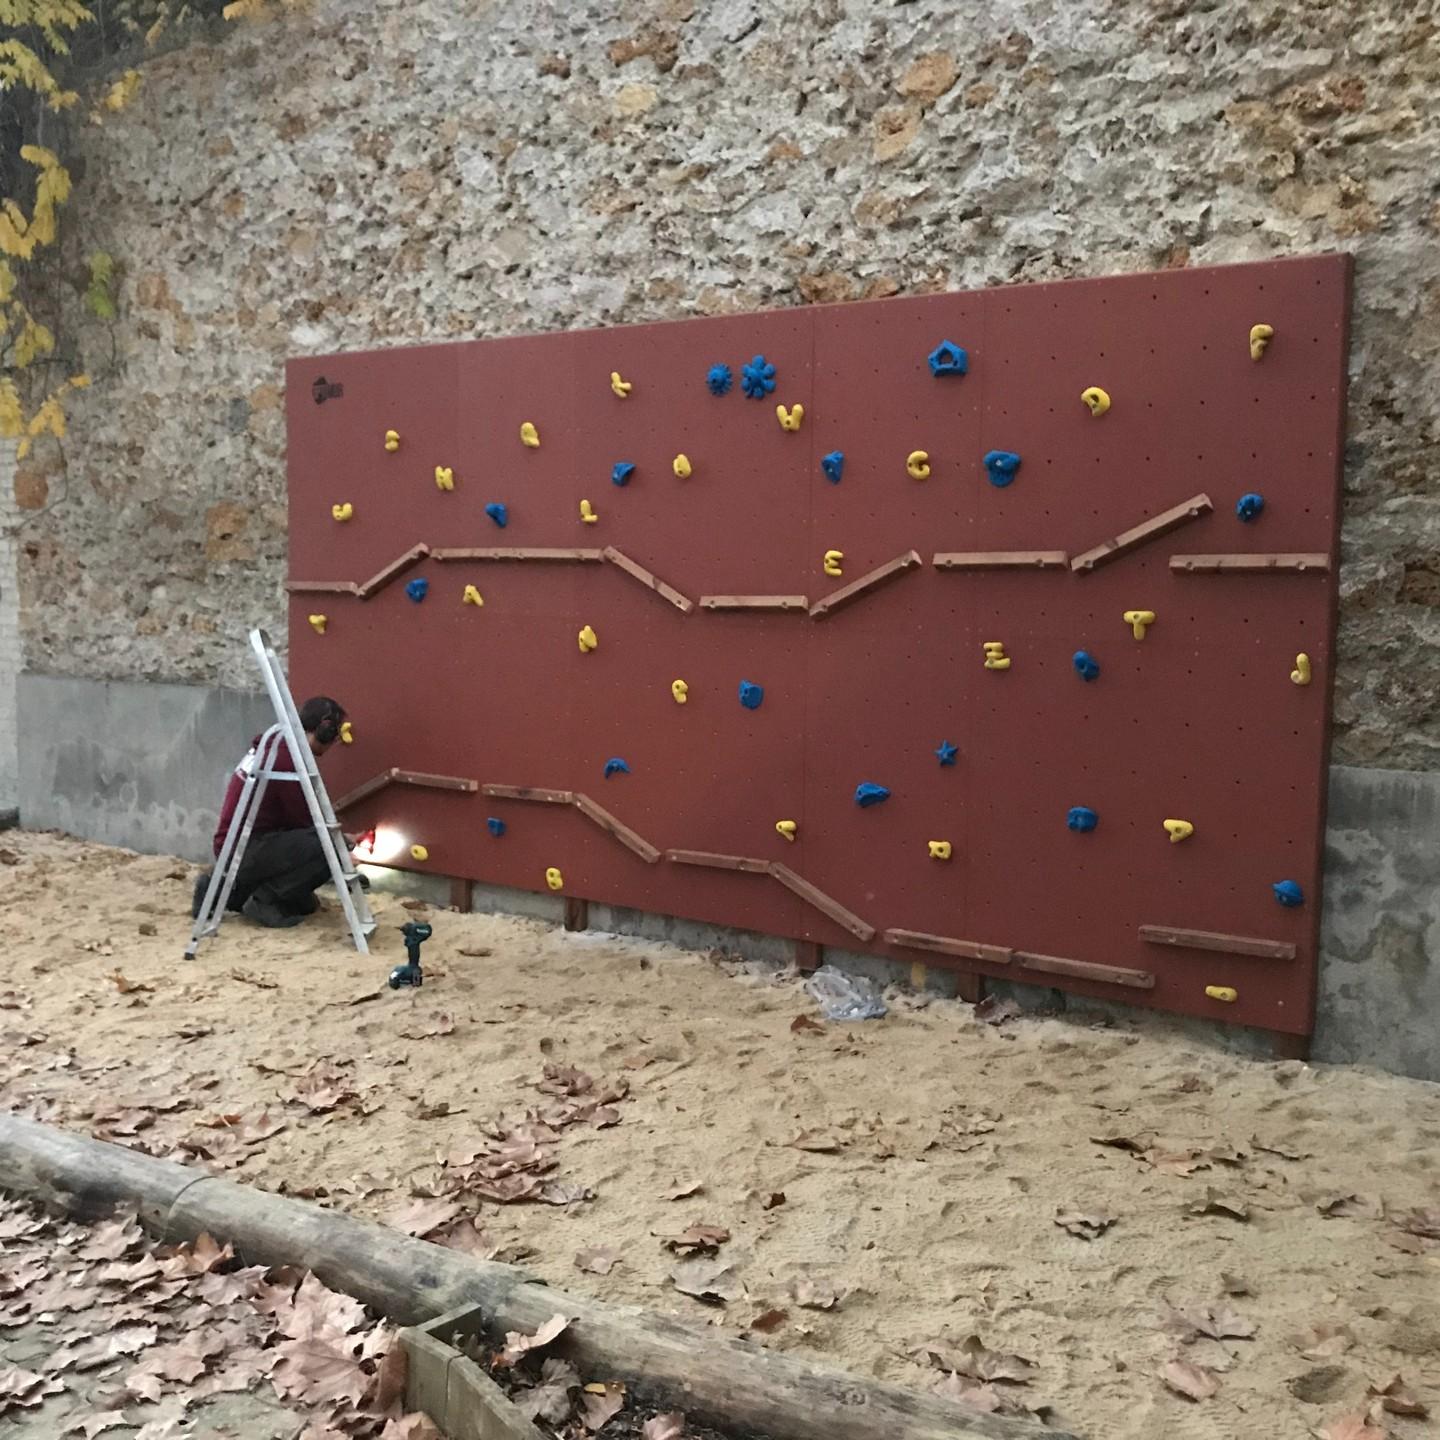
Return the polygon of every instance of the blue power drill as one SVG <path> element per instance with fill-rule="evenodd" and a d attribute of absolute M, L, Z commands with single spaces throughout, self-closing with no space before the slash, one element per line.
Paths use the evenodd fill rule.
<path fill-rule="evenodd" d="M 389 977 L 389 988 L 394 989 L 405 987 L 420 987 L 423 983 L 423 973 L 420 958 L 420 945 L 434 933 L 429 923 L 410 922 L 400 927 L 408 957 L 406 965 L 393 968 Z"/>

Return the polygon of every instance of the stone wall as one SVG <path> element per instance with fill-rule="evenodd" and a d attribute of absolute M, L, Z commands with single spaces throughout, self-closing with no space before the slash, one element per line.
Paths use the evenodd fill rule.
<path fill-rule="evenodd" d="M 1339 7 L 1327 1 L 1061 0 L 651 0 L 495 0 L 316 0 L 307 15 L 150 59 L 141 104 L 105 128 L 78 131 L 77 190 L 66 221 L 70 260 L 103 247 L 122 265 L 121 318 L 111 326 L 70 315 L 96 385 L 76 400 L 70 440 L 19 469 L 14 495 L 31 514 L 20 551 L 24 656 L 31 671 L 251 685 L 242 633 L 253 622 L 281 628 L 285 538 L 282 360 L 287 354 L 679 316 L 1349 248 L 1357 257 L 1336 758 L 1363 766 L 1440 769 L 1440 435 L 1440 130 L 1433 121 L 1440 52 L 1432 7 L 1393 0 Z"/>

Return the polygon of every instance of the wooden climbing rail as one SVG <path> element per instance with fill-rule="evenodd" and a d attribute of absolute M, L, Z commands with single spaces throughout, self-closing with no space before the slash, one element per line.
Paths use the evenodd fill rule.
<path fill-rule="evenodd" d="M 362 600 L 369 598 L 392 582 L 423 559 L 430 555 L 429 547 L 423 542 L 412 547 L 392 561 L 368 580 L 357 585 L 356 592 Z"/>
<path fill-rule="evenodd" d="M 947 552 L 938 552 L 933 555 L 932 564 L 938 570 L 1032 569 L 1065 568 L 1069 565 L 1069 554 L 1064 551 L 1033 550 L 1029 551 Z"/>
<path fill-rule="evenodd" d="M 875 935 L 875 928 L 795 872 L 782 864 L 772 863 L 768 867 L 770 875 L 793 893 L 864 942 L 869 942 Z"/>
<path fill-rule="evenodd" d="M 476 548 L 446 548 L 433 550 L 432 557 L 441 562 L 461 561 L 525 561 L 598 563 L 604 559 L 604 552 L 596 548 L 572 547 L 480 547 Z"/>
<path fill-rule="evenodd" d="M 535 802 L 569 805 L 574 803 L 574 791 L 486 783 L 481 786 L 481 791 L 485 796 Z"/>
<path fill-rule="evenodd" d="M 751 873 L 769 873 L 769 861 L 735 855 L 679 849 L 672 849 L 665 852 L 665 859 L 672 863 Z"/>
<path fill-rule="evenodd" d="M 1323 553 L 1239 553 L 1233 554 L 1171 554 L 1168 567 L 1173 571 L 1188 574 L 1213 573 L 1252 574 L 1275 573 L 1327 573 L 1331 567 L 1330 557 Z"/>
<path fill-rule="evenodd" d="M 920 950 L 997 965 L 1009 965 L 1015 952 L 1008 947 L 988 944 L 904 929 L 892 928 L 884 931 L 882 937 L 887 943 L 900 948 Z"/>
<path fill-rule="evenodd" d="M 296 594 L 307 593 L 346 594 L 354 596 L 359 594 L 360 588 L 354 581 L 318 581 L 291 580 L 286 582 L 285 587 L 288 593 Z"/>
<path fill-rule="evenodd" d="M 337 813 L 350 808 L 390 785 L 395 784 L 473 793 L 478 787 L 478 782 L 472 779 L 391 768 L 380 773 L 339 797 L 333 804 Z"/>
<path fill-rule="evenodd" d="M 712 611 L 768 611 L 781 612 L 806 611 L 808 607 L 807 597 L 800 595 L 702 595 L 698 603 L 702 609 Z"/>
<path fill-rule="evenodd" d="M 1130 988 L 1151 989 L 1155 988 L 1155 976 L 1150 972 L 1016 950 L 1013 958 L 1018 967 L 1025 970 L 1116 985 Z"/>
<path fill-rule="evenodd" d="M 1070 562 L 1071 571 L 1082 574 L 1087 573 L 1210 512 L 1213 507 L 1209 495 L 1200 493 L 1074 557 Z"/>
<path fill-rule="evenodd" d="M 624 823 L 585 794 L 576 793 L 573 803 L 576 809 L 647 863 L 652 864 L 659 860 L 661 852 Z"/>
<path fill-rule="evenodd" d="M 809 607 L 808 612 L 811 618 L 819 619 L 851 603 L 855 600 L 921 566 L 923 562 L 919 553 L 912 549 L 872 570 L 849 584 L 824 597 Z"/>
<path fill-rule="evenodd" d="M 1261 938 L 1157 925 L 1143 924 L 1137 928 L 1140 939 L 1149 943 L 1279 960 L 1294 960 L 1297 952 L 1295 944 Z"/>
<path fill-rule="evenodd" d="M 614 547 L 605 547 L 602 553 L 605 559 L 626 574 L 651 590 L 673 605 L 683 613 L 690 613 L 694 608 L 694 603 L 686 596 Z"/>

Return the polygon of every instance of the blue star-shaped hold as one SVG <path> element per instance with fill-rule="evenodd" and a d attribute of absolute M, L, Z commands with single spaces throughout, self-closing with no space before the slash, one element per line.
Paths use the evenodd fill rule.
<path fill-rule="evenodd" d="M 508 510 L 505 504 L 497 502 L 491 502 L 484 507 L 486 515 L 500 528 L 505 528 L 508 523 Z"/>
<path fill-rule="evenodd" d="M 1241 521 L 1247 523 L 1259 517 L 1263 510 L 1265 505 L 1264 497 L 1258 493 L 1248 492 L 1240 497 L 1236 505 L 1236 514 Z"/>
<path fill-rule="evenodd" d="M 1009 485 L 1013 480 L 1021 462 L 1021 457 L 1018 453 L 1001 450 L 991 450 L 984 455 L 983 460 L 990 482 L 995 486 L 1001 488 Z"/>
<path fill-rule="evenodd" d="M 1077 650 L 1072 657 L 1072 663 L 1076 671 L 1082 679 L 1088 682 L 1097 678 L 1100 672 L 1099 663 L 1086 650 Z"/>
<path fill-rule="evenodd" d="M 498 838 L 504 835 L 506 831 L 506 823 L 501 819 L 497 817 L 488 817 L 486 822 L 488 830 L 492 836 Z"/>
<path fill-rule="evenodd" d="M 1071 830 L 1079 832 L 1086 832 L 1094 830 L 1098 823 L 1098 815 L 1094 810 L 1083 806 L 1071 807 L 1067 814 L 1067 825 Z"/>
<path fill-rule="evenodd" d="M 710 367 L 706 376 L 706 384 L 711 394 L 718 397 L 727 394 L 732 387 L 733 377 L 731 369 L 727 364 L 717 363 Z"/>
<path fill-rule="evenodd" d="M 1278 902 L 1283 906 L 1290 908 L 1297 907 L 1303 904 L 1304 900 L 1303 890 L 1299 884 L 1291 880 L 1283 880 L 1272 885 L 1272 889 Z"/>
<path fill-rule="evenodd" d="M 867 808 L 885 801 L 891 796 L 888 787 L 869 782 L 865 782 L 858 785 L 855 792 L 855 803 L 862 808 Z"/>
<path fill-rule="evenodd" d="M 742 680 L 739 687 L 739 700 L 742 706 L 749 709 L 758 709 L 764 699 L 764 690 L 760 685 L 747 681 Z"/>
<path fill-rule="evenodd" d="M 959 747 L 948 741 L 942 741 L 934 752 L 938 758 L 939 763 L 942 767 L 955 765 Z"/>
<path fill-rule="evenodd" d="M 842 451 L 834 451 L 823 456 L 820 463 L 823 474 L 833 484 L 839 484 L 842 478 L 845 457 Z"/>
<path fill-rule="evenodd" d="M 928 362 L 932 375 L 936 377 L 955 375 L 962 376 L 966 374 L 968 369 L 968 356 L 966 351 L 949 340 L 944 340 L 928 355 Z"/>
<path fill-rule="evenodd" d="M 625 760 L 619 757 L 612 757 L 605 762 L 603 769 L 603 778 L 607 779 L 616 774 L 630 774 L 630 768 Z"/>
<path fill-rule="evenodd" d="M 428 578 L 418 577 L 408 582 L 405 588 L 406 595 L 414 602 L 418 603 L 423 601 L 428 591 L 429 585 Z"/>
<path fill-rule="evenodd" d="M 753 359 L 742 367 L 742 388 L 746 396 L 757 399 L 764 399 L 766 395 L 774 391 L 776 369 L 774 365 L 767 362 L 763 355 L 756 355 Z"/>
<path fill-rule="evenodd" d="M 611 476 L 612 484 L 622 487 L 628 484 L 629 479 L 636 467 L 633 462 L 625 461 L 620 461 L 613 466 Z"/>

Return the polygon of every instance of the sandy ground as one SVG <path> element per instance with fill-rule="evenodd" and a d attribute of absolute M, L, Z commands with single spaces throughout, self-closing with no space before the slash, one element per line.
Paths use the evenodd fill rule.
<path fill-rule="evenodd" d="M 505 918 L 410 910 L 382 896 L 376 956 L 351 951 L 334 908 L 293 931 L 265 932 L 235 920 L 190 963 L 183 961 L 192 868 L 40 834 L 0 834 L 4 977 L 0 981 L 0 1105 L 157 1152 L 210 1148 L 233 1179 L 306 1194 L 379 1219 L 445 1188 L 447 1170 L 484 1145 L 483 1126 L 556 1101 L 535 1087 L 548 1063 L 630 1086 L 614 1124 L 571 1123 L 547 1146 L 560 1196 L 588 1186 L 595 1197 L 566 1204 L 460 1202 L 481 1219 L 487 1245 L 555 1284 L 741 1332 L 764 1316 L 759 1342 L 910 1384 L 932 1385 L 970 1337 L 1035 1364 L 1027 1383 L 995 1387 L 1087 1437 L 1287 1437 L 1433 1434 L 1433 1422 L 1384 1412 L 1366 1391 L 1400 1373 L 1408 1390 L 1440 1412 L 1440 1237 L 1440 1149 L 1440 1087 L 1353 1069 L 1249 1061 L 1181 1042 L 1151 1022 L 1105 1028 L 1028 1016 L 993 1027 L 962 1003 L 896 1004 L 885 1021 L 793 1030 L 814 1008 L 795 979 L 725 959 Z M 728 1303 L 709 1307 L 676 1291 L 662 1240 L 699 1222 L 727 1228 Z M 402 955 L 397 926 L 414 917 L 434 923 L 423 991 L 390 993 L 383 978 Z M 1175 1358 L 1208 1371 L 1219 1391 L 1195 1402 L 1169 1390 L 1160 1373 Z M 1057 1211 L 1114 1222 L 1090 1240 L 1056 1224 Z M 576 1254 L 600 1246 L 620 1255 L 606 1275 L 577 1267 Z M 1374 1403 L 1374 1430 L 1333 1428 Z"/>

